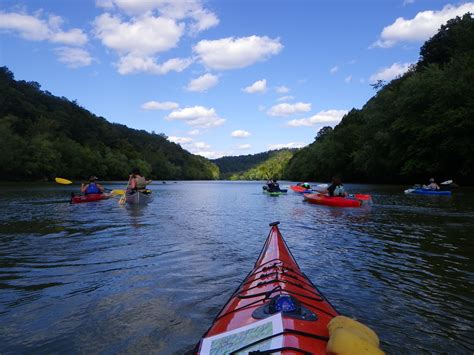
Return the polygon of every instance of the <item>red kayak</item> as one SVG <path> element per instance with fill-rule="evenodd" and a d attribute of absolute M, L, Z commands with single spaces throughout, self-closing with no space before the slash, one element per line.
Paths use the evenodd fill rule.
<path fill-rule="evenodd" d="M 304 194 L 305 200 L 311 203 L 330 206 L 339 207 L 360 207 L 365 201 L 369 202 L 371 199 L 370 195 L 361 194 L 357 194 L 352 198 L 341 197 L 335 196 L 332 197 L 316 193 L 314 194 Z"/>
<path fill-rule="evenodd" d="M 197 354 L 210 354 L 249 353 L 253 351 L 260 353 L 305 354 L 325 354 L 329 335 L 327 325 L 338 313 L 311 281 L 303 274 L 287 246 L 277 226 L 279 222 L 270 223 L 271 230 L 254 268 L 234 293 L 215 319 L 213 324 L 203 337 L 197 347 Z"/>
<path fill-rule="evenodd" d="M 300 193 L 310 193 L 314 191 L 312 189 L 308 189 L 304 187 L 296 185 L 291 185 L 290 188 L 292 190 L 295 192 Z"/>
<path fill-rule="evenodd" d="M 76 195 L 72 194 L 71 197 L 70 203 L 72 204 L 90 202 L 94 202 L 110 198 L 112 196 L 108 194 L 96 194 L 80 195 Z"/>

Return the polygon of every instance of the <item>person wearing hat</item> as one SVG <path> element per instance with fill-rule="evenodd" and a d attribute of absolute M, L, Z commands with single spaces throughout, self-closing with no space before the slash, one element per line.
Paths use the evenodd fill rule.
<path fill-rule="evenodd" d="M 151 183 L 153 181 L 149 180 L 146 180 L 144 176 L 142 176 L 140 171 L 139 168 L 134 168 L 131 175 L 130 176 L 130 190 L 135 191 L 141 191 L 146 189 L 147 185 Z"/>
<path fill-rule="evenodd" d="M 88 179 L 88 182 L 86 183 L 81 184 L 81 191 L 84 195 L 93 194 L 102 194 L 104 191 L 104 187 L 96 182 L 99 179 L 95 176 L 91 175 Z"/>
<path fill-rule="evenodd" d="M 429 184 L 423 186 L 424 189 L 435 190 L 440 190 L 440 186 L 436 183 L 434 178 L 430 178 L 429 180 Z"/>

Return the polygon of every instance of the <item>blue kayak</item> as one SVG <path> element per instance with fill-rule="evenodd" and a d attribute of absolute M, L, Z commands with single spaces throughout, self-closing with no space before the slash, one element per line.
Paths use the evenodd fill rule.
<path fill-rule="evenodd" d="M 449 196 L 451 195 L 451 191 L 431 190 L 429 189 L 417 188 L 415 189 L 411 189 L 405 190 L 405 193 L 409 194 L 413 194 L 432 195 L 445 195 Z"/>

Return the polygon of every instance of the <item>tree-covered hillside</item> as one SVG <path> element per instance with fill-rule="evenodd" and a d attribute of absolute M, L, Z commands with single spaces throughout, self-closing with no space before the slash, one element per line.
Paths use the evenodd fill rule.
<path fill-rule="evenodd" d="M 453 178 L 462 183 L 474 184 L 474 21 L 469 13 L 460 18 L 455 18 L 442 27 L 437 34 L 425 43 L 421 49 L 419 61 L 405 75 L 388 83 L 379 83 L 375 86 L 380 91 L 360 109 L 352 109 L 334 129 L 326 128 L 319 133 L 314 143 L 296 153 L 285 169 L 285 177 L 298 180 L 328 180 L 333 174 L 341 175 L 347 181 L 398 182 L 421 182 L 430 177 L 441 179 Z"/>
<path fill-rule="evenodd" d="M 230 178 L 232 180 L 259 180 L 276 179 L 280 179 L 283 177 L 283 173 L 286 166 L 292 157 L 293 156 L 293 152 L 289 150 L 280 150 L 274 154 L 270 155 L 268 159 L 264 161 L 250 169 L 244 172 L 238 173 L 233 174 Z"/>
<path fill-rule="evenodd" d="M 218 167 L 203 157 L 192 155 L 176 144 L 168 141 L 164 134 L 153 134 L 129 128 L 123 125 L 110 123 L 63 97 L 59 98 L 46 91 L 42 91 L 38 83 L 15 80 L 12 72 L 3 66 L 0 70 L 0 132 L 2 151 L 0 155 L 0 179 L 16 180 L 43 179 L 59 176 L 70 178 L 84 178 L 91 174 L 97 175 L 102 179 L 126 179 L 132 167 L 139 167 L 146 176 L 157 179 L 216 179 L 219 175 Z"/>
<path fill-rule="evenodd" d="M 294 153 L 298 149 L 283 149 L 279 150 L 275 150 L 254 154 L 235 156 L 227 156 L 213 160 L 211 161 L 218 166 L 221 174 L 220 179 L 226 179 L 232 176 L 236 176 L 244 174 L 247 171 L 266 161 L 284 151 Z"/>

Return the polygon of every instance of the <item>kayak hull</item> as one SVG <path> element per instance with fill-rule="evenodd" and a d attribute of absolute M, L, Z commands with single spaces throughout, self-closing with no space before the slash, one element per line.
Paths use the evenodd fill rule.
<path fill-rule="evenodd" d="M 76 195 L 72 194 L 71 198 L 70 203 L 75 204 L 80 203 L 95 202 L 107 199 L 111 197 L 109 194 L 96 194 L 80 195 Z"/>
<path fill-rule="evenodd" d="M 405 191 L 405 193 L 410 194 L 429 195 L 440 195 L 449 196 L 452 194 L 451 191 L 434 190 L 422 189 L 409 189 Z"/>
<path fill-rule="evenodd" d="M 297 193 L 311 193 L 314 191 L 311 189 L 307 189 L 303 187 L 295 185 L 291 185 L 290 188 L 293 191 Z"/>
<path fill-rule="evenodd" d="M 283 239 L 276 222 L 271 224 L 272 228 L 254 267 L 217 316 L 213 324 L 206 333 L 197 346 L 196 352 L 200 354 L 217 353 L 227 353 L 238 350 L 245 354 L 249 351 L 278 349 L 285 354 L 310 353 L 325 354 L 329 334 L 327 327 L 330 320 L 339 314 L 307 277 L 303 274 Z M 256 327 L 263 322 L 271 322 L 274 326 L 270 334 L 271 344 L 268 344 L 268 339 L 256 338 L 243 342 L 241 337 L 249 328 Z M 295 311 L 288 308 L 282 311 L 275 308 L 278 303 L 289 299 L 295 300 L 301 307 Z M 236 334 L 239 341 L 230 348 L 217 348 L 219 340 L 225 338 L 225 344 L 233 343 L 231 338 Z M 276 325 L 281 323 L 280 330 Z M 298 349 L 297 353 L 290 350 Z M 249 343 L 253 344 L 250 349 Z"/>
<path fill-rule="evenodd" d="M 362 204 L 361 200 L 342 197 L 331 197 L 319 194 L 304 194 L 305 200 L 310 203 L 323 205 L 337 207 L 360 207 Z"/>
<path fill-rule="evenodd" d="M 133 205 L 144 205 L 148 204 L 153 200 L 153 196 L 151 191 L 146 193 L 144 192 L 138 191 L 131 194 L 129 193 L 126 194 L 126 203 Z"/>

